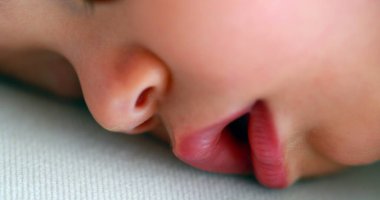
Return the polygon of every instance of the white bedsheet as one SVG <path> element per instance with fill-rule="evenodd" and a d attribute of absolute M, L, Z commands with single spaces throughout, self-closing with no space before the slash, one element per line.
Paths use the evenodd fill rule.
<path fill-rule="evenodd" d="M 167 145 L 147 136 L 129 136 L 109 133 L 98 126 L 94 121 L 86 109 L 82 106 L 65 103 L 29 92 L 27 90 L 5 84 L 0 79 L 0 200 L 53 200 L 57 199 L 68 200 L 132 199 L 185 200 L 224 200 L 246 200 L 250 199 L 263 200 L 275 199 L 282 200 L 327 199 L 364 200 L 380 199 L 380 163 L 365 167 L 355 168 L 333 176 L 315 180 L 303 181 L 286 190 L 269 190 L 258 185 L 254 178 L 249 177 L 211 174 L 194 169 L 182 163 L 173 156 Z"/>

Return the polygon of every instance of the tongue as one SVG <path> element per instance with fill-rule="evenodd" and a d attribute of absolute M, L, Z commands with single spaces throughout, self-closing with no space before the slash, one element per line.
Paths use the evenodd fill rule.
<path fill-rule="evenodd" d="M 215 127 L 208 130 L 195 134 L 190 134 L 184 137 L 180 138 L 175 142 L 174 151 L 175 155 L 182 160 L 190 165 L 203 170 L 222 173 L 245 173 L 252 172 L 252 168 L 249 153 L 250 149 L 248 144 L 236 139 L 228 129 L 216 128 Z"/>

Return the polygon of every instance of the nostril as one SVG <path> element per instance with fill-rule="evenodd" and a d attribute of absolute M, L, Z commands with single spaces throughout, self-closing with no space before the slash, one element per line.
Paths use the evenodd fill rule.
<path fill-rule="evenodd" d="M 133 134 L 139 133 L 143 133 L 153 129 L 157 124 L 158 122 L 156 118 L 155 117 L 151 117 L 145 121 L 133 129 L 134 130 L 128 131 Z"/>
<path fill-rule="evenodd" d="M 146 88 L 141 92 L 140 92 L 138 97 L 135 102 L 134 106 L 136 115 L 130 115 L 132 116 L 136 116 L 134 119 L 134 126 L 132 125 L 133 128 L 128 130 L 128 132 L 133 134 L 138 133 L 142 133 L 147 131 L 151 129 L 155 126 L 156 122 L 154 115 L 155 109 L 155 99 L 153 99 L 155 94 L 154 95 L 156 88 L 152 86 Z"/>
<path fill-rule="evenodd" d="M 137 127 L 135 128 L 140 130 L 141 129 L 146 129 L 144 128 L 149 127 L 153 124 L 151 123 L 154 123 L 154 119 L 155 118 L 151 117 L 145 121 Z"/>
<path fill-rule="evenodd" d="M 135 106 L 137 108 L 141 108 L 145 107 L 152 95 L 154 91 L 154 88 L 153 87 L 150 87 L 146 88 L 146 89 L 142 91 L 140 95 L 136 101 Z"/>

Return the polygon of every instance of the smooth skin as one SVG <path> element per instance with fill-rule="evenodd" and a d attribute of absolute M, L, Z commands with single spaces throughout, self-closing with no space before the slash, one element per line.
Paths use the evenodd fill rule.
<path fill-rule="evenodd" d="M 380 159 L 380 25 L 380 1 L 370 0 L 257 0 L 190 0 L 122 0 L 94 1 L 92 7 L 79 0 L 0 0 L 0 72 L 46 89 L 60 96 L 75 97 L 83 96 L 93 116 L 103 127 L 111 131 L 129 133 L 139 133 L 150 131 L 169 141 L 175 153 L 177 146 L 190 130 L 198 130 L 217 122 L 259 100 L 265 101 L 272 113 L 285 157 L 289 185 L 301 178 L 327 174 L 351 166 L 370 164 Z"/>

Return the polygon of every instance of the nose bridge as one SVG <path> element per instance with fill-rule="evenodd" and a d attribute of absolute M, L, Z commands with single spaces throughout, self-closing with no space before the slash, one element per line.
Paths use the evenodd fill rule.
<path fill-rule="evenodd" d="M 128 52 L 124 52 L 116 56 L 113 54 L 103 54 L 110 56 L 102 58 L 93 58 L 99 61 L 90 61 L 89 64 L 84 63 L 78 73 L 81 82 L 84 95 L 87 104 L 95 119 L 105 128 L 112 131 L 131 133 L 139 133 L 144 132 L 154 127 L 158 121 L 156 116 L 157 108 L 160 102 L 164 97 L 168 86 L 169 72 L 164 63 L 153 54 L 145 50 L 139 49 L 135 49 Z"/>

